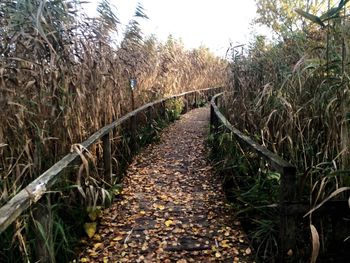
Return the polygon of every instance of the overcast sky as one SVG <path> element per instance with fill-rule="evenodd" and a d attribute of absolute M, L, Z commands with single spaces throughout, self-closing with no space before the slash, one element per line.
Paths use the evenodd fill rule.
<path fill-rule="evenodd" d="M 224 55 L 231 41 L 235 44 L 244 44 L 249 41 L 251 34 L 251 28 L 250 24 L 256 13 L 256 9 L 254 0 L 157 0 L 110 0 L 117 8 L 117 15 L 124 27 L 132 17 L 138 2 L 142 4 L 150 20 L 141 21 L 143 31 L 146 35 L 155 34 L 159 40 L 165 41 L 170 33 L 176 38 L 181 38 L 187 48 L 195 48 L 202 44 L 208 47 L 214 52 L 219 55 Z M 98 0 L 90 0 L 92 3 L 87 6 L 90 15 L 94 14 Z"/>

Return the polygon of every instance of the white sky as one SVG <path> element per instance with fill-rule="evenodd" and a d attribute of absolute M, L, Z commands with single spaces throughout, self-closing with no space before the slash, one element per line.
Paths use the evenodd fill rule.
<path fill-rule="evenodd" d="M 132 17 L 138 2 L 142 4 L 150 20 L 141 20 L 143 32 L 147 35 L 154 34 L 160 41 L 165 41 L 170 33 L 176 38 L 181 38 L 187 48 L 193 48 L 198 47 L 202 44 L 210 49 L 217 54 L 223 56 L 229 46 L 230 41 L 234 44 L 247 44 L 251 35 L 251 28 L 250 24 L 256 13 L 256 9 L 254 0 L 156 0 L 110 0 L 111 3 L 117 7 L 117 16 L 124 27 Z M 87 6 L 89 10 L 88 13 L 92 15 L 99 0 L 90 0 L 91 4 Z M 268 32 L 259 30 L 259 32 Z"/>

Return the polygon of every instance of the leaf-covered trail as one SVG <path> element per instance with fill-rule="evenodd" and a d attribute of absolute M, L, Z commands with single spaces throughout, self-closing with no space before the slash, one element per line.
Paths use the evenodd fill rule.
<path fill-rule="evenodd" d="M 104 211 L 97 233 L 92 239 L 87 241 L 86 247 L 79 257 L 86 262 L 252 262 L 251 251 L 240 226 L 239 222 L 232 220 L 232 212 L 225 202 L 225 198 L 219 181 L 214 178 L 212 168 L 207 161 L 207 150 L 204 145 L 208 130 L 209 108 L 200 108 L 183 115 L 181 119 L 168 127 L 163 131 L 160 143 L 151 145 L 136 156 L 123 181 L 124 186 L 122 199 Z"/>

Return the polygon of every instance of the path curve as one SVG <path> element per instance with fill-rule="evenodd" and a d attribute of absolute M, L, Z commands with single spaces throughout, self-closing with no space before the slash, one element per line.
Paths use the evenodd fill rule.
<path fill-rule="evenodd" d="M 219 180 L 215 179 L 213 171 L 207 160 L 207 150 L 205 146 L 205 141 L 208 135 L 209 119 L 209 107 L 194 110 L 182 116 L 180 120 L 172 124 L 163 131 L 160 143 L 150 145 L 134 158 L 123 180 L 124 187 L 122 199 L 104 211 L 97 233 L 92 239 L 86 240 L 86 248 L 79 254 L 80 261 L 93 262 L 174 262 L 180 263 L 191 262 L 253 262 L 250 248 L 238 221 L 231 220 L 233 212 L 225 202 L 225 197 Z"/>

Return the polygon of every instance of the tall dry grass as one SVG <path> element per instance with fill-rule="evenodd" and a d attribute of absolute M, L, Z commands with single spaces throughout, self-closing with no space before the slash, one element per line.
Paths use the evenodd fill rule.
<path fill-rule="evenodd" d="M 298 200 L 309 200 L 311 209 L 331 197 L 348 200 L 349 196 L 350 176 L 350 151 L 349 134 L 350 130 L 349 107 L 350 96 L 349 81 L 349 20 L 343 6 L 337 15 L 327 20 L 326 28 L 322 30 L 312 25 L 303 32 L 296 32 L 285 35 L 281 41 L 276 43 L 267 43 L 263 37 L 257 37 L 242 53 L 240 49 L 232 50 L 231 77 L 231 84 L 227 89 L 229 96 L 226 97 L 225 106 L 232 123 L 241 130 L 249 134 L 271 150 L 297 166 L 298 172 Z M 325 252 L 327 247 L 332 245 L 330 241 L 331 232 L 341 232 L 344 241 L 350 233 L 336 229 L 326 220 L 313 217 L 311 212 L 308 217 L 313 234 L 316 229 L 312 224 L 317 222 L 317 229 L 320 233 L 322 247 Z M 346 220 L 341 220 L 344 227 L 348 232 L 349 228 Z"/>
<path fill-rule="evenodd" d="M 137 106 L 161 97 L 193 89 L 198 89 L 221 84 L 225 77 L 225 63 L 213 55 L 205 48 L 186 50 L 181 42 L 170 37 L 166 43 L 161 43 L 153 37 L 133 39 L 129 31 L 118 47 L 113 44 L 109 31 L 100 19 L 76 18 L 77 11 L 69 1 L 37 1 L 5 1 L 0 4 L 1 41 L 0 50 L 0 87 L 1 101 L 0 108 L 1 124 L 0 128 L 1 170 L 1 203 L 55 162 L 62 154 L 67 153 L 71 145 L 82 141 L 93 132 L 131 110 L 130 99 L 129 78 L 137 78 L 138 87 L 135 93 Z"/>
<path fill-rule="evenodd" d="M 165 43 L 161 43 L 154 37 L 143 37 L 139 25 L 146 17 L 141 6 L 137 7 L 136 14 L 126 30 L 120 43 L 114 41 L 114 36 L 119 29 L 119 21 L 108 1 L 104 0 L 100 5 L 100 15 L 95 18 L 88 18 L 83 12 L 79 3 L 73 0 L 46 1 L 41 0 L 5 0 L 0 3 L 0 165 L 0 206 L 12 196 L 70 151 L 72 145 L 82 141 L 95 131 L 132 110 L 131 105 L 131 91 L 129 85 L 129 78 L 136 78 L 139 83 L 135 92 L 136 107 L 143 104 L 168 95 L 195 89 L 200 89 L 223 84 L 226 80 L 226 62 L 218 58 L 205 48 L 187 50 L 180 41 L 170 37 Z M 18 241 L 23 258 L 28 257 L 27 245 L 23 221 L 16 222 L 17 233 L 11 239 Z M 68 204 L 76 200 L 63 197 Z M 121 141 L 123 134 L 114 134 Z M 91 152 L 100 156 L 97 148 Z M 101 179 L 97 173 L 93 179 Z"/>

